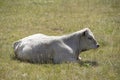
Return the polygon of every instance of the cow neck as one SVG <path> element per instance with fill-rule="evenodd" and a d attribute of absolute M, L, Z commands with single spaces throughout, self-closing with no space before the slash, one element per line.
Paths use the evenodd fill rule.
<path fill-rule="evenodd" d="M 74 33 L 70 34 L 62 36 L 61 37 L 64 42 L 71 41 L 71 42 L 75 39 L 76 35 L 77 34 Z"/>

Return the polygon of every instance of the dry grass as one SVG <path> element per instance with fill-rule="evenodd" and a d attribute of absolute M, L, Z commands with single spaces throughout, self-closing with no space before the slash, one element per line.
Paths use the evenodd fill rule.
<path fill-rule="evenodd" d="M 120 80 L 120 59 L 119 61 L 120 55 L 120 1 L 118 0 L 1 0 L 0 3 L 0 79 L 3 80 Z M 96 50 L 92 50 L 85 52 L 81 55 L 83 59 L 83 61 L 81 64 L 77 63 L 68 63 L 53 65 L 55 64 L 34 64 L 23 62 L 18 61 L 13 59 L 14 54 L 11 44 L 12 46 L 13 41 L 15 41 L 26 36 L 37 33 L 42 33 L 50 35 L 61 35 L 73 32 L 81 29 L 85 27 L 89 27 L 94 33 L 97 39 L 101 46 L 100 48 Z"/>

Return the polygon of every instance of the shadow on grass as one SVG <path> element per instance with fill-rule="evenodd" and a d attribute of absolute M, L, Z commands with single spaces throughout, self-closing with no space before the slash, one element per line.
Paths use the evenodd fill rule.
<path fill-rule="evenodd" d="M 97 61 L 93 61 L 88 60 L 84 61 L 79 61 L 80 66 L 86 66 L 84 67 L 94 66 L 98 66 L 98 62 Z"/>
<path fill-rule="evenodd" d="M 94 61 L 86 60 L 84 61 L 80 61 L 78 62 L 82 68 L 82 66 L 85 67 L 94 66 L 98 66 L 98 62 Z M 30 61 L 25 61 L 27 60 L 23 61 L 25 60 L 21 60 L 15 57 L 16 56 L 11 56 L 12 59 L 17 61 L 26 63 L 37 64 L 56 64 L 54 63 L 53 62 L 52 60 L 48 62 L 35 63 Z M 69 62 L 65 63 L 68 64 L 69 64 Z"/>

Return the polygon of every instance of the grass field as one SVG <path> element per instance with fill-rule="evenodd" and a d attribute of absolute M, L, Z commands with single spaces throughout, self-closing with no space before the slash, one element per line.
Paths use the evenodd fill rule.
<path fill-rule="evenodd" d="M 120 80 L 120 1 L 118 0 L 0 0 L 0 80 Z M 21 61 L 13 59 L 14 55 L 12 45 L 13 42 L 19 39 L 32 34 L 39 33 L 43 33 L 49 35 L 61 35 L 71 33 L 75 31 L 77 31 L 88 26 L 91 29 L 101 46 L 100 48 L 96 50 L 92 50 L 82 53 L 81 56 L 83 60 L 82 64 L 76 63 L 51 64 L 33 64 L 25 62 L 19 62 Z"/>

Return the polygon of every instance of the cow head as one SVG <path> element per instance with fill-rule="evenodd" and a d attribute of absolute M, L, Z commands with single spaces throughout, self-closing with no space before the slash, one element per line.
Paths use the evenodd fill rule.
<path fill-rule="evenodd" d="M 99 47 L 99 45 L 96 40 L 93 34 L 90 30 L 89 28 L 85 28 L 82 33 L 81 40 L 81 44 L 84 52 L 84 50 L 92 49 L 95 49 Z"/>

